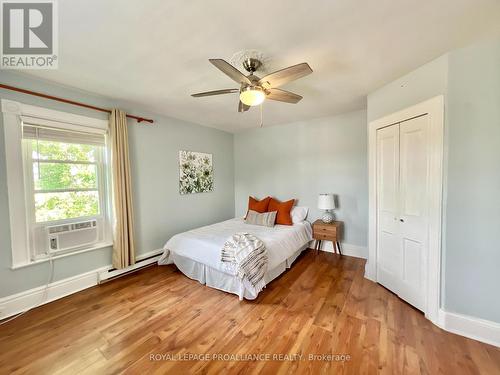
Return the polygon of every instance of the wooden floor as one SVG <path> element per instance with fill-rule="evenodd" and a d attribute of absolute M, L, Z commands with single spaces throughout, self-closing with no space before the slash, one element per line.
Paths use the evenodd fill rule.
<path fill-rule="evenodd" d="M 187 278 L 172 266 L 153 266 L 131 275 L 84 291 L 38 308 L 0 327 L 0 373 L 63 374 L 129 373 L 133 374 L 170 373 L 286 373 L 413 374 L 500 374 L 500 349 L 443 331 L 426 320 L 422 314 L 380 286 L 363 278 L 364 261 L 360 259 L 307 251 L 292 268 L 268 286 L 255 301 L 239 301 L 236 296 L 211 289 Z M 242 361 L 260 353 L 264 360 Z M 205 355 L 219 356 L 222 360 L 206 360 Z M 290 354 L 289 358 L 276 358 L 280 354 Z M 190 355 L 198 356 L 199 360 L 188 360 Z"/>

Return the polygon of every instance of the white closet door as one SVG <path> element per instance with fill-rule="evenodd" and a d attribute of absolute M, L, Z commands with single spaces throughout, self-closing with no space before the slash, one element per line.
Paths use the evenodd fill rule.
<path fill-rule="evenodd" d="M 396 293 L 399 293 L 400 281 L 402 278 L 402 263 L 400 245 L 398 213 L 399 211 L 399 124 L 377 130 L 377 220 L 378 225 L 377 232 L 377 281 Z"/>
<path fill-rule="evenodd" d="M 414 306 L 422 310 L 425 308 L 425 284 L 427 268 L 428 218 L 428 204 L 429 144 L 428 140 L 429 116 L 425 115 L 377 130 L 377 239 L 377 281 Z"/>
<path fill-rule="evenodd" d="M 428 140 L 429 116 L 426 115 L 400 123 L 400 166 L 399 225 L 401 257 L 402 266 L 401 273 L 402 277 L 398 295 L 419 309 L 424 310 L 425 306 L 425 284 L 427 267 L 428 235 L 428 208 L 429 204 L 428 185 L 429 163 L 429 144 Z"/>

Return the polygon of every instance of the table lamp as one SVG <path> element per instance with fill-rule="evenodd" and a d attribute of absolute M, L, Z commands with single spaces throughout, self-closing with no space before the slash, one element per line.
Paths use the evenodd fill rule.
<path fill-rule="evenodd" d="M 322 217 L 322 221 L 325 223 L 331 223 L 334 219 L 334 217 L 333 212 L 329 211 L 335 209 L 335 204 L 334 195 L 332 194 L 319 194 L 318 201 L 318 209 L 322 210 L 326 210 L 325 211 Z"/>

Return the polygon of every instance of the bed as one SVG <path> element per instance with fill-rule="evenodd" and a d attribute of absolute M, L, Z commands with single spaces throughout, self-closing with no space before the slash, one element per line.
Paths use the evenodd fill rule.
<path fill-rule="evenodd" d="M 267 250 L 268 262 L 268 267 L 265 279 L 266 284 L 273 280 L 290 267 L 304 249 L 308 247 L 312 237 L 312 229 L 310 223 L 305 221 L 291 225 L 277 225 L 270 227 L 246 224 L 243 218 L 235 218 L 229 220 L 195 229 L 175 235 L 165 244 L 163 254 L 158 262 L 159 265 L 174 264 L 186 276 L 210 287 L 238 295 L 240 299 L 255 299 L 257 295 L 244 286 L 242 281 L 221 261 L 221 250 L 227 239 L 235 233 L 246 232 L 254 235 L 263 241 Z"/>

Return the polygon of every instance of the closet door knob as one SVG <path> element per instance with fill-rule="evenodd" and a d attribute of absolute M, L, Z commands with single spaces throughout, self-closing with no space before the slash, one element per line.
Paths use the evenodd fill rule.
<path fill-rule="evenodd" d="M 400 222 L 404 222 L 404 219 L 400 218 L 400 220 L 399 218 Z"/>

